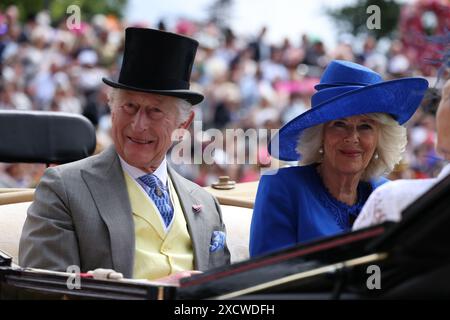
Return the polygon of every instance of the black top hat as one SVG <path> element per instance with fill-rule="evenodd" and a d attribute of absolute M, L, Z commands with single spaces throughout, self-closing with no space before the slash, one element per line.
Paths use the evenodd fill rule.
<path fill-rule="evenodd" d="M 189 90 L 189 84 L 191 72 L 198 44 L 196 40 L 176 34 L 157 30 L 141 28 L 127 28 L 125 35 L 125 47 L 122 65 L 119 78 L 117 82 L 105 78 L 101 79 L 108 85 L 117 88 L 177 97 L 188 101 L 193 105 L 200 103 L 204 98 L 202 94 Z"/>

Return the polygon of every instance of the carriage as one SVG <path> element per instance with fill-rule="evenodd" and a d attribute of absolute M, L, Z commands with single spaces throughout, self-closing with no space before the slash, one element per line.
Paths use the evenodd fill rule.
<path fill-rule="evenodd" d="M 178 286 L 164 285 L 157 282 L 126 279 L 120 281 L 95 279 L 78 274 L 23 268 L 18 265 L 18 244 L 27 209 L 33 198 L 34 189 L 0 189 L 0 298 L 7 299 L 38 297 L 67 298 L 172 300 L 179 299 L 368 299 L 439 298 L 448 297 L 450 293 L 450 232 L 450 208 L 447 203 L 450 192 L 450 177 L 447 177 L 403 211 L 403 220 L 399 223 L 388 223 L 296 245 L 274 253 L 250 259 L 248 252 L 249 231 L 252 211 L 258 182 L 237 184 L 234 188 L 205 188 L 217 197 L 221 207 L 228 234 L 227 242 L 231 255 L 231 264 L 183 279 Z M 95 148 L 95 130 L 84 117 L 64 114 L 0 111 L 0 135 L 3 141 L 0 147 L 0 162 L 28 162 L 61 163 L 73 161 L 91 155 Z M 30 128 L 19 133 L 13 128 Z"/>

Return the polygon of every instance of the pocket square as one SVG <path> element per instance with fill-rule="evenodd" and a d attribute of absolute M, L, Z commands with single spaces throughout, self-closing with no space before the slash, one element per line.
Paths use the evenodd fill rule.
<path fill-rule="evenodd" d="M 226 235 L 225 232 L 221 231 L 213 231 L 212 235 L 211 242 L 209 250 L 211 252 L 215 252 L 219 250 L 224 248 L 225 244 Z"/>

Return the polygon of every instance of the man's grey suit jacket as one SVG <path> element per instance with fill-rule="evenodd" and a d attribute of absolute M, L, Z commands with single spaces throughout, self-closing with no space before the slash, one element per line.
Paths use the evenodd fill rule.
<path fill-rule="evenodd" d="M 75 162 L 47 169 L 35 191 L 35 198 L 29 209 L 21 237 L 19 251 L 19 264 L 24 267 L 30 267 L 64 271 L 71 265 L 79 266 L 82 272 L 99 268 L 110 268 L 122 273 L 130 279 L 133 275 L 135 246 L 135 233 L 131 207 L 119 158 L 114 148 L 110 147 L 100 154 Z M 172 180 L 182 206 L 193 246 L 194 256 L 194 265 L 197 270 L 204 270 L 228 264 L 230 257 L 226 243 L 222 250 L 210 250 L 213 231 L 225 231 L 219 204 L 215 198 L 197 185 L 184 178 L 168 167 L 169 174 Z"/>

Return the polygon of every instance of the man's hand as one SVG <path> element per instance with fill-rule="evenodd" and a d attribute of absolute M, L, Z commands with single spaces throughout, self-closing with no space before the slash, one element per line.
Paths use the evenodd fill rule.
<path fill-rule="evenodd" d="M 92 271 L 92 270 L 87 273 L 92 275 L 94 279 L 103 280 L 120 280 L 124 278 L 122 273 L 119 273 L 114 270 L 110 269 L 105 269 L 99 268 Z"/>
<path fill-rule="evenodd" d="M 193 275 L 202 273 L 201 271 L 191 270 L 187 271 L 182 271 L 165 277 L 153 280 L 155 281 L 153 282 L 158 282 L 167 285 L 179 285 L 179 282 L 181 278 L 189 277 Z"/>
<path fill-rule="evenodd" d="M 181 278 L 189 277 L 196 274 L 203 273 L 200 271 L 191 270 L 187 271 L 182 271 L 162 278 L 156 279 L 150 282 L 159 283 L 165 285 L 173 285 L 178 286 Z M 95 279 L 100 280 L 123 280 L 124 278 L 122 273 L 119 273 L 112 269 L 105 269 L 100 268 L 86 272 L 90 275 Z"/>

